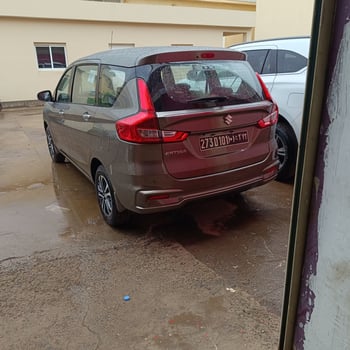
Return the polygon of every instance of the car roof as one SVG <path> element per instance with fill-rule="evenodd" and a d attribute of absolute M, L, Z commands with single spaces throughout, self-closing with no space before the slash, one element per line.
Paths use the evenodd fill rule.
<path fill-rule="evenodd" d="M 267 48 L 271 48 L 275 47 L 279 49 L 290 50 L 297 52 L 307 57 L 308 57 L 310 42 L 310 36 L 297 36 L 293 37 L 286 37 L 253 41 L 236 44 L 229 47 L 229 49 L 242 51 L 243 50 L 261 49 L 265 47 Z"/>
<path fill-rule="evenodd" d="M 127 67 L 131 67 L 146 64 L 180 61 L 220 59 L 233 60 L 244 60 L 246 59 L 244 54 L 227 49 L 215 47 L 206 47 L 194 46 L 190 47 L 184 46 L 156 46 L 154 47 L 141 47 L 118 49 L 113 49 L 92 54 L 75 61 L 71 64 L 76 64 L 83 61 L 99 61 L 108 64 L 118 65 Z"/>

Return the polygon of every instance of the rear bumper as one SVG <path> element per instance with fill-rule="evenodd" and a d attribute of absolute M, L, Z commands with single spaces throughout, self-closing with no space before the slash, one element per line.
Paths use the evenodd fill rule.
<path fill-rule="evenodd" d="M 279 164 L 278 160 L 274 160 L 269 162 L 264 161 L 263 163 L 214 175 L 183 180 L 177 180 L 173 178 L 168 179 L 168 186 L 163 186 L 162 189 L 152 188 L 143 188 L 135 189 L 134 196 L 134 201 L 130 201 L 130 192 L 127 199 L 119 198 L 122 204 L 125 208 L 138 213 L 152 213 L 175 209 L 180 207 L 191 201 L 214 196 L 230 192 L 241 192 L 253 187 L 262 185 L 276 178 Z"/>

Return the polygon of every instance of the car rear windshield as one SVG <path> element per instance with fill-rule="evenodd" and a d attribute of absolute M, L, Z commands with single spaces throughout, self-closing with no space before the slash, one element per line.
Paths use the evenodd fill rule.
<path fill-rule="evenodd" d="M 254 72 L 250 66 L 246 61 L 198 61 L 194 62 L 179 62 L 163 64 L 156 66 L 152 72 L 148 81 L 148 86 L 157 112 L 211 107 L 216 106 L 224 106 L 257 102 L 261 101 L 264 99 L 261 87 Z"/>

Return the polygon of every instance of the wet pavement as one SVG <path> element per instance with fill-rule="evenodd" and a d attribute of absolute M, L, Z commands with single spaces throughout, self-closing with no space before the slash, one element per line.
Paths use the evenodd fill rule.
<path fill-rule="evenodd" d="M 0 111 L 0 349 L 7 349 L 222 349 L 277 349 L 287 250 L 292 190 L 292 185 L 274 182 L 235 196 L 226 196 L 193 203 L 177 211 L 144 216 L 134 216 L 131 225 L 126 229 L 113 229 L 104 223 L 99 212 L 93 185 L 70 164 L 52 164 L 48 154 L 42 123 L 40 107 Z M 122 300 L 125 295 L 130 295 L 130 301 Z"/>

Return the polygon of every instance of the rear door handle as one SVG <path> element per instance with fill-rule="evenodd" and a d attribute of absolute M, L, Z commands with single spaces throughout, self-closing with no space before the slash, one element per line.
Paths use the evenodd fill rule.
<path fill-rule="evenodd" d="M 88 121 L 91 117 L 91 116 L 88 112 L 84 112 L 86 113 L 83 113 L 82 118 L 86 121 Z"/>

